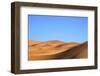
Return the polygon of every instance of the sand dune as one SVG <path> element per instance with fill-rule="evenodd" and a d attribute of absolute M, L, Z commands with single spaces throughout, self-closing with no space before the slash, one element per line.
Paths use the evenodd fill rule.
<path fill-rule="evenodd" d="M 30 60 L 39 60 L 54 59 L 60 59 L 67 58 L 65 59 L 72 58 L 86 58 L 87 57 L 86 53 L 87 54 L 86 50 L 87 52 L 87 43 L 83 43 L 83 44 L 72 42 L 68 43 L 62 42 L 64 41 L 55 40 L 45 41 L 47 42 L 35 41 L 29 40 L 29 50 L 28 55 L 29 53 L 28 58 Z M 83 56 L 83 53 L 82 53 L 85 49 L 85 53 L 84 54 L 86 55 Z"/>
<path fill-rule="evenodd" d="M 68 59 L 77 58 L 75 59 L 80 58 L 87 58 L 88 56 L 88 46 L 87 42 L 85 42 L 77 46 L 73 47 L 72 47 L 66 51 L 63 52 L 56 58 L 59 59 L 61 58 L 62 59 L 66 58 L 64 59 Z"/>

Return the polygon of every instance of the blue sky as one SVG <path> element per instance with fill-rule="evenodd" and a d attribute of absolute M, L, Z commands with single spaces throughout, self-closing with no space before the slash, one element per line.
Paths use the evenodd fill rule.
<path fill-rule="evenodd" d="M 66 42 L 79 42 L 81 43 L 88 40 L 88 17 L 83 17 L 67 16 L 56 16 L 40 15 L 28 15 L 28 36 L 30 40 L 44 41 L 53 40 L 62 40 Z"/>

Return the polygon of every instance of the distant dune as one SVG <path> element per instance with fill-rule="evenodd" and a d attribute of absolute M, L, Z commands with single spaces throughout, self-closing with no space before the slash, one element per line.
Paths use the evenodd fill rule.
<path fill-rule="evenodd" d="M 28 43 L 29 46 L 31 46 L 41 43 L 40 41 L 35 41 L 29 40 Z"/>
<path fill-rule="evenodd" d="M 63 41 L 57 40 L 52 40 L 44 42 L 39 41 L 35 41 L 29 40 L 29 44 L 28 42 L 29 46 L 29 48 L 28 55 L 29 53 L 28 58 L 30 60 L 40 60 L 55 59 L 63 59 L 78 58 L 87 58 L 87 42 L 86 42 L 82 44 L 74 42 L 71 42 L 67 43 Z"/>

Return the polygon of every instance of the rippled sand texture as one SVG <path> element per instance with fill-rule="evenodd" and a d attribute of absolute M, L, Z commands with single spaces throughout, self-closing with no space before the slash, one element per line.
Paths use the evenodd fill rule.
<path fill-rule="evenodd" d="M 87 42 L 82 43 L 82 44 L 74 42 L 71 42 L 67 43 L 62 41 L 56 40 L 52 40 L 44 42 L 40 41 L 35 41 L 29 40 L 28 47 L 29 45 L 28 58 L 30 60 L 43 60 L 58 59 L 65 59 L 80 58 L 87 58 L 87 52 L 88 46 Z"/>

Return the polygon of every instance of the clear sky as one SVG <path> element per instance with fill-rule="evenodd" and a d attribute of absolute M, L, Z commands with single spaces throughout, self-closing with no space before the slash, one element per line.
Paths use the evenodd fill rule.
<path fill-rule="evenodd" d="M 88 17 L 83 17 L 67 16 L 56 16 L 40 15 L 28 15 L 28 36 L 30 40 L 44 41 L 53 40 L 62 40 L 66 42 L 80 42 L 80 43 L 88 40 Z"/>

